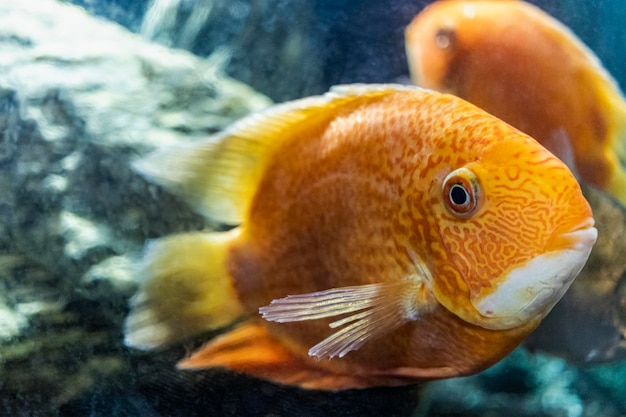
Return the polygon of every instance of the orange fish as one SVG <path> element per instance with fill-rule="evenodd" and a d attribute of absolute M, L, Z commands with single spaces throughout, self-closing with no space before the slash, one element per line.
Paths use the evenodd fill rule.
<path fill-rule="evenodd" d="M 504 357 L 534 328 L 560 298 L 585 263 L 596 237 L 591 210 L 569 168 L 533 139 L 460 98 L 412 87 L 392 85 L 354 85 L 335 88 L 325 95 L 289 102 L 243 119 L 215 138 L 152 154 L 135 165 L 146 177 L 186 197 L 200 212 L 216 222 L 240 225 L 227 232 L 192 232 L 159 239 L 147 245 L 141 273 L 143 280 L 126 324 L 126 344 L 143 349 L 154 348 L 206 330 L 218 328 L 243 318 L 241 325 L 216 338 L 178 365 L 182 368 L 224 367 L 281 383 L 329 390 L 405 384 L 420 380 L 476 373 Z"/>
<path fill-rule="evenodd" d="M 412 77 L 417 85 L 457 95 L 484 109 L 532 136 L 567 163 L 581 180 L 607 190 L 626 204 L 626 174 L 619 160 L 626 160 L 626 106 L 620 89 L 595 56 L 568 28 L 536 7 L 521 1 L 439 1 L 428 6 L 417 16 L 406 30 L 406 49 Z"/>

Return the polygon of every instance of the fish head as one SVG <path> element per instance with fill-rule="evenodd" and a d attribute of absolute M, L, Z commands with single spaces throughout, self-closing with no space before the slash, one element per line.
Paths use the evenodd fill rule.
<path fill-rule="evenodd" d="M 489 49 L 482 43 L 499 30 L 493 25 L 500 25 L 501 20 L 508 17 L 503 14 L 508 13 L 512 2 L 478 1 L 439 1 L 429 5 L 415 17 L 405 31 L 405 46 L 410 72 L 414 82 L 423 87 L 463 96 L 458 90 L 469 81 L 464 79 L 465 74 L 470 71 L 472 55 L 478 50 Z"/>
<path fill-rule="evenodd" d="M 550 310 L 562 296 L 585 264 L 597 236 L 591 209 L 575 178 L 567 166 L 535 140 L 505 124 L 502 130 L 483 133 L 495 139 L 466 148 L 466 158 L 459 165 L 447 167 L 433 183 L 431 200 L 436 202 L 434 210 L 438 221 L 437 227 L 445 256 L 440 259 L 439 272 L 433 275 L 446 278 L 433 280 L 433 291 L 437 299 L 452 312 L 467 321 L 485 328 L 497 330 L 510 329 L 535 320 L 537 324 Z"/>

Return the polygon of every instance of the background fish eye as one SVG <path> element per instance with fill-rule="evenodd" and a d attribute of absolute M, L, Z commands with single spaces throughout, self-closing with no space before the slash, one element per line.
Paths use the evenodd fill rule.
<path fill-rule="evenodd" d="M 456 38 L 454 29 L 450 28 L 440 28 L 435 35 L 435 43 L 439 48 L 443 49 L 447 49 L 453 46 Z"/>

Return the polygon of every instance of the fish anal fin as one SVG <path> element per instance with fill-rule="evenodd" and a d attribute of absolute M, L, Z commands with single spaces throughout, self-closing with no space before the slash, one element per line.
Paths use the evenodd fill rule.
<path fill-rule="evenodd" d="M 315 361 L 311 361 L 297 356 L 289 350 L 278 340 L 272 336 L 262 324 L 254 321 L 245 323 L 229 332 L 215 338 L 190 356 L 177 364 L 180 369 L 200 369 L 216 367 L 220 367 L 277 383 L 287 385 L 295 385 L 305 389 L 328 390 L 332 391 L 356 388 L 362 388 L 374 385 L 378 382 L 378 377 L 373 378 L 365 376 L 337 374 L 315 365 Z M 385 375 L 384 380 L 389 379 Z"/>
<path fill-rule="evenodd" d="M 276 340 L 269 335 L 266 329 L 257 324 L 246 323 L 229 332 L 217 337 L 185 359 L 179 362 L 178 367 L 182 369 L 191 369 L 217 367 L 223 367 L 248 373 L 255 368 L 277 366 L 281 364 L 288 365 L 293 359 L 291 354 Z"/>

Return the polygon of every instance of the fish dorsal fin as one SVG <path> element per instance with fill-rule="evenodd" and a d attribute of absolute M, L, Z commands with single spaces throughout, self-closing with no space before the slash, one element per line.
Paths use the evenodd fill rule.
<path fill-rule="evenodd" d="M 328 93 L 273 106 L 262 112 L 253 114 L 237 122 L 219 134 L 204 140 L 188 143 L 157 151 L 134 163 L 134 168 L 152 181 L 187 199 L 197 211 L 215 221 L 233 225 L 241 224 L 245 218 L 262 174 L 271 156 L 276 149 L 293 138 L 302 137 L 329 123 L 339 112 L 347 111 L 397 91 L 417 88 L 391 84 L 378 84 L 368 85 L 356 84 L 335 87 Z"/>
<path fill-rule="evenodd" d="M 367 341 L 376 339 L 398 328 L 409 321 L 417 319 L 420 313 L 431 307 L 433 299 L 425 288 L 423 281 L 410 279 L 391 283 L 380 283 L 338 288 L 305 294 L 291 295 L 281 299 L 274 300 L 267 306 L 261 307 L 259 311 L 266 320 L 284 323 L 329 318 L 338 318 L 328 325 L 337 331 L 310 349 L 308 355 L 318 357 L 343 357 L 349 352 L 358 349 Z"/>

